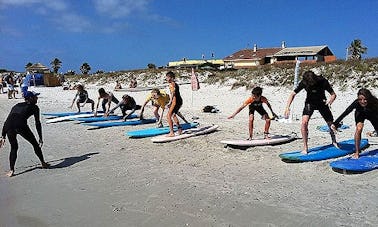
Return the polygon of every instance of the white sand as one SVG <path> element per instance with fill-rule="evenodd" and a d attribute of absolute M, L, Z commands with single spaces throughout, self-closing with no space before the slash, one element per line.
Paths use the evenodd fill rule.
<path fill-rule="evenodd" d="M 192 92 L 189 85 L 182 85 L 181 90 L 184 100 L 182 113 L 189 119 L 195 115 L 201 124 L 220 124 L 219 130 L 213 134 L 165 144 L 153 144 L 149 139 L 131 139 L 124 136 L 125 131 L 155 126 L 147 125 L 88 130 L 85 126 L 72 122 L 43 125 L 44 144 L 43 151 L 46 161 L 53 165 L 51 169 L 41 169 L 30 144 L 20 137 L 15 177 L 9 178 L 5 176 L 8 167 L 9 143 L 0 151 L 0 226 L 192 226 L 378 226 L 378 170 L 356 175 L 344 175 L 333 171 L 329 165 L 330 160 L 317 162 L 289 164 L 281 161 L 278 155 L 283 152 L 301 149 L 302 141 L 298 140 L 283 145 L 251 148 L 247 150 L 224 148 L 220 140 L 234 138 L 248 138 L 247 107 L 232 120 L 226 119 L 251 93 L 244 89 L 232 90 L 228 87 L 220 87 L 201 84 L 201 90 Z M 30 88 L 41 93 L 39 103 L 42 112 L 67 112 L 76 91 L 63 91 L 61 87 L 51 88 Z M 263 93 L 271 102 L 276 113 L 282 115 L 290 89 L 267 87 Z M 317 112 L 310 122 L 310 147 L 330 143 L 330 135 L 316 130 L 316 126 L 325 124 Z M 336 118 L 354 98 L 357 91 L 352 90 L 345 92 L 337 91 L 337 97 L 332 110 Z M 270 133 L 285 134 L 295 132 L 300 136 L 300 122 L 285 124 L 273 121 Z M 21 100 L 8 100 L 6 95 L 0 95 L 0 124 L 2 125 L 12 106 Z M 352 114 L 343 121 L 352 127 L 337 135 L 339 140 L 352 138 L 354 133 L 353 118 Z M 306 92 L 301 92 L 295 99 L 295 115 L 300 117 Z M 255 121 L 255 136 L 262 136 L 264 122 L 258 116 Z M 215 105 L 222 112 L 214 114 L 201 112 L 204 105 Z M 148 91 L 130 93 L 139 104 L 143 103 Z M 88 90 L 91 97 L 97 102 L 97 87 L 90 86 Z M 30 126 L 35 133 L 34 119 L 30 118 Z M 145 112 L 145 116 L 153 116 L 150 107 Z M 365 132 L 372 129 L 371 124 L 367 122 Z M 124 92 L 114 92 L 119 99 Z M 87 104 L 83 110 L 91 110 Z M 376 149 L 375 144 L 368 149 Z"/>

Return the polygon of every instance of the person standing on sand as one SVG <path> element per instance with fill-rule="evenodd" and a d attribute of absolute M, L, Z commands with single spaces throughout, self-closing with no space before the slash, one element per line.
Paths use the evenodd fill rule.
<path fill-rule="evenodd" d="M 335 120 L 331 126 L 332 130 L 336 131 L 342 120 L 355 109 L 355 120 L 356 128 L 354 136 L 356 152 L 351 157 L 358 159 L 361 151 L 360 146 L 361 136 L 363 129 L 365 120 L 369 120 L 372 124 L 376 132 L 378 129 L 378 99 L 367 89 L 363 88 L 358 91 L 356 100 L 352 102 L 352 104 L 348 106 L 344 112 Z"/>
<path fill-rule="evenodd" d="M 151 101 L 152 105 L 154 108 L 153 112 L 156 119 L 158 120 L 157 127 L 163 127 L 162 121 L 163 115 L 165 108 L 169 102 L 171 97 L 162 90 L 157 89 L 159 88 L 154 88 L 151 92 L 147 97 L 143 105 L 142 106 L 140 114 L 140 120 L 141 120 L 145 119 L 143 117 L 144 109 L 147 104 L 147 103 Z M 189 123 L 188 122 L 180 112 L 178 110 L 177 115 L 178 116 L 183 119 L 185 123 Z M 159 116 L 159 108 L 163 109 L 162 110 L 161 114 Z"/>
<path fill-rule="evenodd" d="M 313 71 L 307 71 L 303 73 L 303 78 L 298 85 L 290 95 L 287 101 L 286 108 L 284 114 L 285 118 L 288 118 L 290 113 L 290 106 L 295 97 L 297 93 L 304 89 L 306 90 L 307 94 L 303 111 L 302 115 L 301 132 L 303 140 L 303 149 L 301 153 L 306 154 L 308 153 L 308 124 L 311 117 L 314 111 L 318 110 L 329 127 L 330 127 L 333 121 L 333 116 L 329 108 L 336 98 L 336 94 L 327 79 L 320 75 L 316 75 Z M 331 129 L 330 132 L 332 143 L 335 147 L 339 147 L 338 146 L 334 132 Z M 330 95 L 328 102 L 325 95 L 326 90 Z"/>
<path fill-rule="evenodd" d="M 262 96 L 262 88 L 260 87 L 255 87 L 252 91 L 252 96 L 245 100 L 243 104 L 237 109 L 235 113 L 229 116 L 228 119 L 232 119 L 233 118 L 242 110 L 247 106 L 249 105 L 249 138 L 246 140 L 252 140 L 253 136 L 253 132 L 254 112 L 256 111 L 260 114 L 265 121 L 264 134 L 264 139 L 269 139 L 269 130 L 271 122 L 271 118 L 269 117 L 267 112 L 263 107 L 263 103 L 265 103 L 273 114 L 273 118 L 275 115 L 271 107 L 271 106 L 266 97 Z"/>
<path fill-rule="evenodd" d="M 32 144 L 35 153 L 38 157 L 40 161 L 43 168 L 48 168 L 50 165 L 44 161 L 44 159 L 41 148 L 43 144 L 42 135 L 42 129 L 40 119 L 40 111 L 37 105 L 38 97 L 39 93 L 28 91 L 24 96 L 26 102 L 19 103 L 14 106 L 11 110 L 4 124 L 2 131 L 2 136 L 0 140 L 0 148 L 4 145 L 6 136 L 8 136 L 8 138 L 11 148 L 9 159 L 10 163 L 10 170 L 6 175 L 10 177 L 14 175 L 15 169 L 15 165 L 17 157 L 18 144 L 17 139 L 17 134 L 19 134 L 30 143 Z M 39 141 L 38 143 L 33 133 L 29 127 L 27 123 L 28 118 L 34 114 L 35 123 L 37 132 L 39 136 Z"/>
<path fill-rule="evenodd" d="M 98 91 L 99 95 L 96 107 L 94 112 L 95 116 L 97 116 L 97 112 L 101 98 L 102 100 L 103 98 L 102 103 L 102 108 L 104 113 L 105 113 L 109 112 L 111 104 L 111 102 L 115 102 L 113 103 L 117 104 L 119 103 L 118 99 L 114 96 L 112 92 L 105 92 L 104 88 L 100 88 Z"/>
<path fill-rule="evenodd" d="M 166 79 L 169 85 L 170 95 L 170 100 L 168 104 L 167 105 L 169 108 L 167 116 L 167 119 L 170 130 L 170 133 L 166 136 L 171 137 L 175 136 L 173 128 L 173 121 L 174 121 L 178 129 L 178 133 L 181 134 L 182 132 L 182 128 L 176 115 L 181 107 L 183 103 L 182 97 L 181 97 L 179 89 L 179 85 L 175 82 L 175 74 L 171 71 L 169 71 L 166 75 Z"/>
<path fill-rule="evenodd" d="M 76 99 L 77 99 L 76 104 L 78 109 L 78 113 L 82 112 L 80 107 L 85 107 L 83 106 L 87 103 L 91 103 L 91 108 L 93 113 L 94 111 L 94 102 L 93 100 L 89 98 L 88 93 L 84 88 L 83 85 L 80 84 L 76 86 L 77 92 L 74 98 L 70 107 L 71 108 L 72 108 L 74 104 Z M 79 104 L 84 103 L 81 105 Z"/>

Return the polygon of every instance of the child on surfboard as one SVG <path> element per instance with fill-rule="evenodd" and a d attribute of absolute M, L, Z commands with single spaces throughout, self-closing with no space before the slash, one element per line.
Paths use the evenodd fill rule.
<path fill-rule="evenodd" d="M 93 100 L 89 98 L 88 93 L 84 88 L 84 86 L 80 84 L 76 86 L 77 92 L 74 98 L 70 107 L 71 108 L 72 108 L 76 99 L 76 104 L 78 109 L 78 113 L 82 112 L 80 107 L 85 107 L 83 106 L 87 103 L 91 103 L 92 112 L 94 112 L 94 105 L 95 105 Z M 79 104 L 84 103 L 81 105 Z"/>
<path fill-rule="evenodd" d="M 99 95 L 96 107 L 94 113 L 95 116 L 97 116 L 97 112 L 101 98 L 102 100 L 103 98 L 102 103 L 102 108 L 104 113 L 105 113 L 109 112 L 112 101 L 113 102 L 118 105 L 119 101 L 114 95 L 112 92 L 105 92 L 104 88 L 100 88 L 98 91 Z"/>
<path fill-rule="evenodd" d="M 355 120 L 356 128 L 354 136 L 356 152 L 351 156 L 354 158 L 359 158 L 359 153 L 361 152 L 360 145 L 361 140 L 361 136 L 363 129 L 365 120 L 369 120 L 373 126 L 376 132 L 378 129 L 378 98 L 373 95 L 368 89 L 363 88 L 358 91 L 357 95 L 357 99 L 353 101 L 339 117 L 335 120 L 331 126 L 332 130 L 336 131 L 337 127 L 339 126 L 341 121 L 349 114 L 355 109 Z"/>
<path fill-rule="evenodd" d="M 228 119 L 232 119 L 233 118 L 242 110 L 247 106 L 249 106 L 249 136 L 247 140 L 252 140 L 253 136 L 254 113 L 255 111 L 259 113 L 262 117 L 263 120 L 265 120 L 264 135 L 264 139 L 269 139 L 269 130 L 271 122 L 271 120 L 275 118 L 276 116 L 273 111 L 271 106 L 266 97 L 262 96 L 262 88 L 260 87 L 256 87 L 251 91 L 252 95 L 246 99 L 243 103 L 236 111 L 236 112 L 229 116 Z M 267 110 L 264 109 L 263 104 L 266 104 L 271 114 L 268 114 Z"/>
<path fill-rule="evenodd" d="M 115 109 L 120 108 L 122 113 L 123 119 L 123 121 L 126 121 L 129 116 L 135 112 L 135 111 L 140 109 L 141 107 L 141 106 L 136 104 L 136 102 L 134 98 L 126 94 L 122 96 L 122 100 L 114 107 L 106 112 L 104 115 L 105 117 L 109 116 L 110 113 L 114 112 Z M 130 110 L 129 114 L 125 111 Z"/>
<path fill-rule="evenodd" d="M 328 80 L 321 75 L 317 75 L 312 71 L 307 71 L 303 73 L 302 79 L 298 85 L 290 95 L 287 101 L 286 109 L 284 114 L 285 118 L 288 118 L 290 113 L 290 106 L 296 95 L 298 93 L 302 90 L 306 90 L 307 94 L 303 111 L 302 115 L 301 132 L 303 140 L 303 149 L 301 153 L 306 154 L 308 153 L 308 124 L 311 117 L 314 111 L 318 110 L 329 127 L 330 127 L 333 121 L 333 116 L 329 108 L 336 98 L 336 94 L 333 89 Z M 335 147 L 339 147 L 338 146 L 334 132 L 331 129 L 330 132 L 332 143 Z M 328 102 L 325 95 L 326 90 L 330 95 Z"/>
<path fill-rule="evenodd" d="M 144 120 L 143 116 L 144 110 L 146 105 L 151 101 L 151 103 L 154 108 L 153 113 L 155 117 L 158 121 L 157 126 L 159 128 L 163 127 L 162 121 L 163 115 L 165 108 L 169 102 L 170 100 L 170 96 L 164 91 L 157 88 L 154 88 L 151 92 L 147 97 L 143 105 L 142 106 L 140 114 L 140 120 Z M 188 122 L 180 112 L 177 112 L 177 115 L 184 120 L 185 123 L 189 123 Z M 160 107 L 162 109 L 161 113 L 159 116 L 159 111 Z"/>

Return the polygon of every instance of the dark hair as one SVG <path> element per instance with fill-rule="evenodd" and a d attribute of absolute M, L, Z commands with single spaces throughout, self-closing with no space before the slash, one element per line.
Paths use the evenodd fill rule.
<path fill-rule="evenodd" d="M 99 94 L 104 94 L 105 92 L 104 88 L 100 88 L 98 91 Z"/>
<path fill-rule="evenodd" d="M 84 89 L 84 86 L 80 84 L 78 86 L 77 84 L 77 89 L 82 90 Z"/>
<path fill-rule="evenodd" d="M 253 87 L 252 94 L 254 95 L 261 96 L 262 94 L 262 90 L 264 90 L 260 87 L 255 87 L 254 89 Z"/>
<path fill-rule="evenodd" d="M 304 71 L 302 78 L 303 78 L 302 80 L 306 88 L 308 88 L 316 84 L 317 80 L 317 76 L 318 77 L 313 71 L 306 71 L 305 73 Z"/>
<path fill-rule="evenodd" d="M 174 79 L 175 78 L 175 74 L 171 71 L 167 72 L 166 76 L 168 76 Z"/>
<path fill-rule="evenodd" d="M 358 95 L 363 95 L 367 100 L 367 105 L 368 107 L 372 107 L 372 109 L 378 110 L 378 98 L 373 95 L 370 91 L 371 90 L 369 90 L 365 88 L 361 88 L 358 92 L 357 95 L 360 96 Z"/>

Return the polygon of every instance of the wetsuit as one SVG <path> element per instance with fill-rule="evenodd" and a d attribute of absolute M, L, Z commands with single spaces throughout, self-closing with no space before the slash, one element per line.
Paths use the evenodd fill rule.
<path fill-rule="evenodd" d="M 330 110 L 328 105 L 326 105 L 326 100 L 325 91 L 327 91 L 331 94 L 335 92 L 334 91 L 328 81 L 328 80 L 320 76 L 315 84 L 315 85 L 306 88 L 302 80 L 294 91 L 297 95 L 302 89 L 305 89 L 307 93 L 304 109 L 302 114 L 311 117 L 314 111 L 314 110 L 318 110 L 326 122 L 332 122 L 333 120 L 333 116 Z"/>
<path fill-rule="evenodd" d="M 183 103 L 182 97 L 181 97 L 178 84 L 174 82 L 169 84 L 169 88 L 171 92 L 171 93 L 174 97 L 172 102 L 171 104 L 173 108 L 172 110 L 170 107 L 170 111 L 173 113 L 177 114 Z"/>
<path fill-rule="evenodd" d="M 10 169 L 14 171 L 14 168 L 17 157 L 18 144 L 17 139 L 17 134 L 19 134 L 30 143 L 31 143 L 34 149 L 35 154 L 37 155 L 41 162 L 44 162 L 43 154 L 39 145 L 33 133 L 27 124 L 27 121 L 30 116 L 34 115 L 37 132 L 42 141 L 42 129 L 40 119 L 40 111 L 38 106 L 34 104 L 30 104 L 26 102 L 15 104 L 11 110 L 4 124 L 2 131 L 2 137 L 8 136 L 8 139 L 11 146 L 11 150 L 9 159 L 10 161 Z"/>
<path fill-rule="evenodd" d="M 355 113 L 354 115 L 355 119 L 355 123 L 364 123 L 365 120 L 369 120 L 372 124 L 376 132 L 377 130 L 378 132 L 378 115 L 377 110 L 375 110 L 365 107 L 363 107 L 359 104 L 357 99 L 349 106 L 348 106 L 346 110 L 335 120 L 334 124 L 337 128 L 338 127 L 343 119 L 350 113 L 355 109 Z"/>
<path fill-rule="evenodd" d="M 254 114 L 255 110 L 256 111 L 262 116 L 266 115 L 268 114 L 264 108 L 263 107 L 263 103 L 269 104 L 268 103 L 267 97 L 261 96 L 260 100 L 256 100 L 253 96 L 250 97 L 244 101 L 244 104 L 247 105 L 249 104 L 249 115 Z"/>
<path fill-rule="evenodd" d="M 94 101 L 92 100 L 88 97 L 88 92 L 85 90 L 81 90 L 83 91 L 78 91 L 77 94 L 76 94 L 74 99 L 77 99 L 75 98 L 79 97 L 78 100 L 79 103 L 84 103 L 86 100 L 86 103 L 91 103 Z"/>

